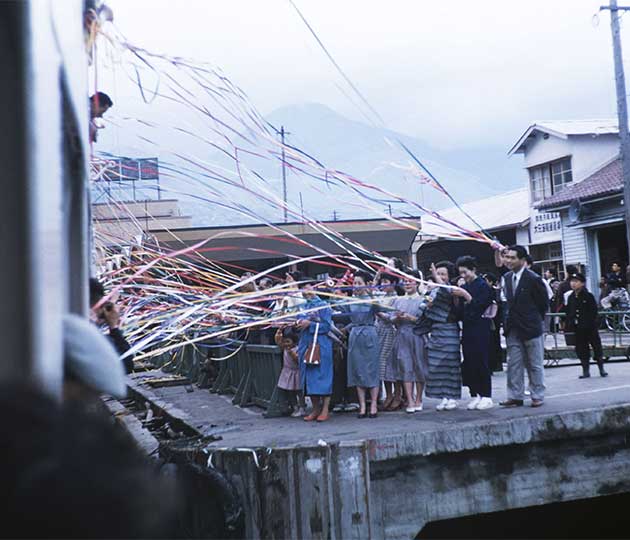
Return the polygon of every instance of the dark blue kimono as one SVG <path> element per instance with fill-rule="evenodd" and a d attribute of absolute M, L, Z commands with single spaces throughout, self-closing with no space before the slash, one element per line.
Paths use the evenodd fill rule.
<path fill-rule="evenodd" d="M 489 366 L 489 354 L 491 330 L 491 319 L 481 317 L 487 308 L 491 305 L 494 299 L 494 294 L 492 289 L 483 278 L 478 277 L 471 282 L 464 284 L 463 288 L 472 296 L 471 302 L 466 304 L 460 297 L 459 312 L 463 322 L 462 341 L 463 360 L 462 369 L 462 375 L 463 385 L 469 387 L 471 396 L 491 397 L 491 374 Z"/>
<path fill-rule="evenodd" d="M 310 326 L 306 329 L 301 331 L 298 346 L 298 353 L 300 365 L 301 385 L 306 395 L 321 396 L 327 396 L 332 394 L 333 374 L 333 355 L 332 342 L 328 334 L 331 330 L 332 322 L 332 311 L 328 304 L 316 296 L 300 305 L 300 310 L 309 310 L 314 308 L 321 307 L 321 309 L 307 313 L 300 313 L 296 318 L 312 320 Z M 305 353 L 313 341 L 317 325 L 319 321 L 319 327 L 317 331 L 317 342 L 320 347 L 320 365 L 311 365 L 304 362 Z"/>

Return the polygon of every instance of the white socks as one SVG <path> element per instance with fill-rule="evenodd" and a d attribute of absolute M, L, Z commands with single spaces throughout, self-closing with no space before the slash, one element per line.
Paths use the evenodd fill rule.
<path fill-rule="evenodd" d="M 447 398 L 443 398 L 441 402 L 436 406 L 436 410 L 441 411 L 443 411 L 448 403 L 449 400 Z"/>
<path fill-rule="evenodd" d="M 488 397 L 484 397 L 476 396 L 468 403 L 467 408 L 469 410 L 486 410 L 492 408 L 494 404 L 492 399 Z"/>
<path fill-rule="evenodd" d="M 456 409 L 458 405 L 456 400 L 445 398 L 443 398 L 441 402 L 436 406 L 436 410 L 440 411 L 447 410 L 451 410 Z"/>
<path fill-rule="evenodd" d="M 494 404 L 492 399 L 488 397 L 482 397 L 477 406 L 477 410 L 486 410 L 491 408 L 495 405 Z"/>
<path fill-rule="evenodd" d="M 480 396 L 476 396 L 468 403 L 467 408 L 468 410 L 472 410 L 476 409 L 479 404 L 481 400 Z"/>

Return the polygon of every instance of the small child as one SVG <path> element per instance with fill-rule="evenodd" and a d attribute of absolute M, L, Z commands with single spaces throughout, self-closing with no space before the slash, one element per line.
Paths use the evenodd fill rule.
<path fill-rule="evenodd" d="M 298 342 L 298 335 L 292 327 L 285 327 L 284 329 L 278 328 L 275 335 L 275 342 L 283 351 L 283 366 L 277 383 L 277 387 L 282 390 L 289 392 L 292 397 L 295 396 L 295 400 L 291 399 L 297 403 L 291 416 L 294 417 L 301 417 L 306 415 L 306 411 L 305 402 L 300 382 L 300 373 L 297 344 Z"/>
<path fill-rule="evenodd" d="M 597 305 L 594 296 L 585 287 L 586 277 L 580 273 L 570 275 L 570 284 L 571 290 L 563 310 L 566 314 L 565 331 L 574 333 L 576 353 L 582 365 L 583 372 L 579 379 L 590 378 L 590 365 L 591 347 L 602 378 L 609 375 L 604 368 L 602 345 L 598 330 L 599 324 Z"/>

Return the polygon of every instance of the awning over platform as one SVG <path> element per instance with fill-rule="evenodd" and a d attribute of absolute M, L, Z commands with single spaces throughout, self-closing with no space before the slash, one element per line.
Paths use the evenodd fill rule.
<path fill-rule="evenodd" d="M 346 241 L 328 238 L 322 234 L 297 234 L 298 241 L 285 235 L 279 236 L 277 234 L 273 236 L 234 236 L 227 238 L 214 238 L 198 251 L 209 259 L 220 261 L 244 261 L 298 257 L 304 257 L 317 254 L 310 245 L 315 246 L 333 255 L 340 255 L 346 253 L 346 248 L 356 253 L 361 252 Z M 372 230 L 349 232 L 342 233 L 346 238 L 361 245 L 368 251 L 375 251 L 381 253 L 404 252 L 409 251 L 418 231 L 405 228 L 384 228 L 380 230 Z M 185 245 L 195 245 L 200 239 L 169 242 L 165 244 L 173 250 L 180 249 Z M 208 233 L 208 237 L 214 236 Z M 304 244 L 298 243 L 303 240 Z"/>

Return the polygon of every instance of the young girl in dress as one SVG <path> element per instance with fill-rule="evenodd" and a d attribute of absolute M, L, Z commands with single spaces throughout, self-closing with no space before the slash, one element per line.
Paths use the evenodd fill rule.
<path fill-rule="evenodd" d="M 300 371 L 297 346 L 298 340 L 298 335 L 292 328 L 286 327 L 284 329 L 278 328 L 275 335 L 275 342 L 283 351 L 283 366 L 278 380 L 277 387 L 282 390 L 290 394 L 290 403 L 296 403 L 291 417 L 301 417 L 305 415 L 305 401 L 301 390 L 300 379 Z"/>
<path fill-rule="evenodd" d="M 385 389 L 385 399 L 382 405 L 382 410 L 386 411 L 393 410 L 397 410 L 402 405 L 402 385 L 396 381 L 392 359 L 392 352 L 396 330 L 392 320 L 390 320 L 386 312 L 377 313 L 378 319 L 377 318 L 376 328 L 380 346 L 379 357 L 379 373 L 381 381 L 383 381 Z M 392 307 L 393 303 L 398 297 L 396 290 L 398 284 L 398 280 L 397 276 L 386 273 L 382 273 L 379 278 L 378 284 L 382 294 L 377 298 L 380 305 L 387 309 Z"/>

